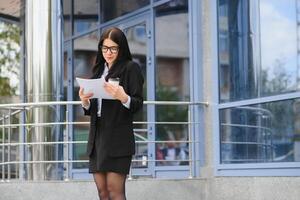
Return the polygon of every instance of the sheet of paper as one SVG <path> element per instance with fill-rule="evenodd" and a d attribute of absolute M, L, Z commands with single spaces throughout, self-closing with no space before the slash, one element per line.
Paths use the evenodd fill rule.
<path fill-rule="evenodd" d="M 76 79 L 80 87 L 82 87 L 84 90 L 84 94 L 92 92 L 94 95 L 93 94 L 92 98 L 112 99 L 115 99 L 107 93 L 104 88 L 104 82 L 105 82 L 104 78 L 92 79 L 85 79 L 76 77 Z"/>

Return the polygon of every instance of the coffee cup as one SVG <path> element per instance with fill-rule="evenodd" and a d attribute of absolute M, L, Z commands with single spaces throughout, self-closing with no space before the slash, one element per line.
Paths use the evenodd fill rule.
<path fill-rule="evenodd" d="M 110 78 L 109 77 L 108 82 L 115 85 L 119 85 L 119 78 Z"/>

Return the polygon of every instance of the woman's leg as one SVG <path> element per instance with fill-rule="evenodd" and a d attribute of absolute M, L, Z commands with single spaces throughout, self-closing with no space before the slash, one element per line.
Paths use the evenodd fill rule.
<path fill-rule="evenodd" d="M 108 172 L 107 175 L 107 188 L 109 192 L 109 196 L 111 200 L 126 200 L 125 191 L 125 186 L 126 176 L 125 174 L 121 174 L 112 172 Z"/>
<path fill-rule="evenodd" d="M 98 172 L 93 174 L 94 180 L 96 184 L 98 192 L 98 197 L 99 195 L 100 200 L 109 200 L 109 194 L 107 188 L 107 176 L 106 178 L 107 174 L 106 173 L 102 173 Z"/>

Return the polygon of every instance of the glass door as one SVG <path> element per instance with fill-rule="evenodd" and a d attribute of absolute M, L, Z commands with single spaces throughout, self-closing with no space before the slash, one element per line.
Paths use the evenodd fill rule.
<path fill-rule="evenodd" d="M 144 101 L 154 100 L 154 86 L 153 79 L 150 78 L 154 73 L 151 61 L 150 51 L 151 37 L 151 33 L 149 27 L 149 15 L 144 15 L 137 17 L 133 19 L 128 19 L 117 24 L 109 25 L 112 26 L 116 26 L 123 30 L 126 35 L 129 45 L 130 50 L 132 54 L 133 60 L 138 63 L 141 68 L 145 80 L 144 85 Z M 143 109 L 135 115 L 134 120 L 134 129 L 136 144 L 136 153 L 133 158 L 132 167 L 132 175 L 152 175 L 153 170 L 154 166 L 154 162 L 150 161 L 155 159 L 154 155 L 154 151 L 155 147 L 154 143 L 149 143 L 146 141 L 154 141 L 154 135 L 153 131 L 155 130 L 154 124 L 147 124 L 148 121 L 155 121 L 154 116 L 154 111 L 153 106 L 144 104 Z"/>

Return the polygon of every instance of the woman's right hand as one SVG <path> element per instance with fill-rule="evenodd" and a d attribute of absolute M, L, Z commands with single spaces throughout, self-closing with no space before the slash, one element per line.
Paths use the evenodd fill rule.
<path fill-rule="evenodd" d="M 88 106 L 89 104 L 89 100 L 93 95 L 93 93 L 90 93 L 84 94 L 84 89 L 82 88 L 80 88 L 79 93 L 79 97 L 81 101 L 84 106 Z"/>

